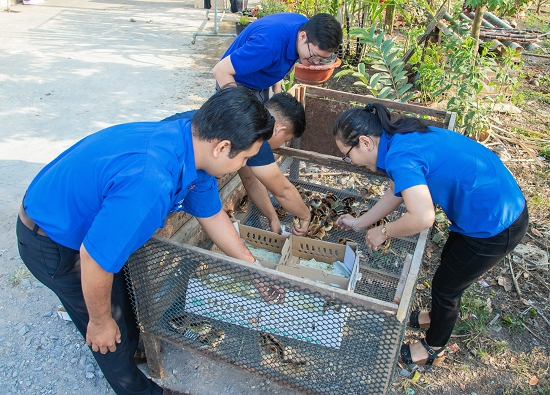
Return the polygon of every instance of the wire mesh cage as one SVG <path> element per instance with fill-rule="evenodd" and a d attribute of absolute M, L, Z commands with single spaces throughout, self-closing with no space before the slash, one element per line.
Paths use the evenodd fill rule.
<path fill-rule="evenodd" d="M 366 251 L 364 233 L 344 231 L 333 228 L 322 240 L 333 243 L 354 240 L 359 257 L 361 278 L 357 283 L 354 293 L 233 259 L 208 250 L 156 236 L 133 255 L 126 266 L 128 278 L 134 289 L 133 298 L 141 331 L 164 340 L 262 376 L 299 391 L 310 394 L 385 394 L 391 380 L 399 347 L 404 333 L 404 318 L 409 310 L 417 274 L 411 264 L 414 255 L 417 264 L 424 248 L 425 235 L 392 240 L 388 251 Z M 365 195 L 349 186 L 339 189 L 325 177 L 321 184 L 304 175 L 314 165 L 300 160 L 298 172 L 290 180 L 309 198 L 331 194 L 340 202 L 347 201 L 356 212 L 367 210 L 376 203 L 378 197 Z M 234 216 L 244 225 L 259 229 L 269 229 L 268 221 L 251 202 L 234 209 Z M 284 304 L 269 304 L 264 302 L 258 290 L 261 285 L 279 287 L 285 290 Z M 293 215 L 281 212 L 281 224 L 292 227 Z M 405 212 L 400 206 L 387 220 L 395 220 Z M 292 157 L 280 167 L 291 173 Z M 358 175 L 361 185 L 373 181 L 372 176 L 364 180 Z M 272 245 L 279 245 L 284 241 L 273 238 Z M 325 168 L 326 173 L 338 173 L 333 169 Z"/>
<path fill-rule="evenodd" d="M 390 304 L 305 281 L 297 281 L 290 276 L 251 265 L 202 249 L 155 236 L 131 257 L 127 265 L 128 278 L 134 286 L 133 301 L 136 307 L 141 330 L 173 343 L 258 374 L 308 394 L 381 394 L 385 392 L 395 365 L 394 359 L 403 329 Z M 278 286 L 285 289 L 284 304 L 268 304 L 263 301 L 258 289 L 261 285 Z"/>

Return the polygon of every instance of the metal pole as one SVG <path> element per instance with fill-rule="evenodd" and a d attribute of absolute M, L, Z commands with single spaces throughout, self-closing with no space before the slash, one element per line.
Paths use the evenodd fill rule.
<path fill-rule="evenodd" d="M 219 21 L 217 16 L 218 12 L 218 0 L 214 0 L 214 28 L 213 33 L 202 33 L 198 32 L 194 33 L 193 37 L 192 44 L 196 44 L 196 37 L 199 36 L 219 36 L 236 37 L 236 34 L 219 34 L 218 31 L 218 23 L 221 23 L 222 20 L 225 15 L 225 5 L 223 10 L 222 15 Z M 209 19 L 208 16 L 208 10 L 206 14 L 207 19 Z"/>

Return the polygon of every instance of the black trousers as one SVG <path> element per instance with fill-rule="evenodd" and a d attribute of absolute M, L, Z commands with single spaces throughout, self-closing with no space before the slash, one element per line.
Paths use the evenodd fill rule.
<path fill-rule="evenodd" d="M 511 226 L 495 236 L 488 238 L 475 238 L 462 235 L 455 232 L 451 232 L 441 254 L 441 263 L 434 276 L 432 283 L 432 303 L 430 315 L 430 327 L 426 335 L 426 342 L 432 347 L 444 347 L 448 341 L 459 315 L 461 298 L 464 291 L 477 279 L 487 271 L 496 265 L 520 243 L 528 228 L 528 214 L 527 205 L 522 213 Z"/>
<path fill-rule="evenodd" d="M 33 275 L 56 294 L 79 331 L 85 337 L 89 318 L 82 291 L 81 282 L 80 259 L 79 252 L 65 247 L 44 236 L 37 234 L 38 227 L 33 230 L 28 229 L 18 217 L 16 230 L 20 255 L 23 261 Z M 137 366 L 133 358 L 139 339 L 139 332 L 133 307 L 132 307 L 123 271 L 114 275 L 112 291 L 112 315 L 119 327 L 121 334 L 121 343 L 116 345 L 116 351 L 103 354 L 99 352 L 92 352 L 105 377 L 117 395 L 162 395 L 163 389 L 146 377 Z"/>

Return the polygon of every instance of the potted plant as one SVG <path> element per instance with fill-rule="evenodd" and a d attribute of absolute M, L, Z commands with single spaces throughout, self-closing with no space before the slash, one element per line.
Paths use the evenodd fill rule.
<path fill-rule="evenodd" d="M 241 33 L 246 27 L 250 22 L 249 18 L 247 16 L 243 15 L 243 17 L 242 15 L 237 23 L 236 21 L 236 31 L 237 35 Z"/>
<path fill-rule="evenodd" d="M 332 54 L 327 60 L 321 62 L 317 65 L 312 65 L 306 66 L 299 61 L 295 64 L 294 71 L 294 77 L 298 83 L 311 85 L 320 85 L 328 80 L 332 75 L 335 69 L 341 65 L 341 60 L 335 56 L 337 54 Z"/>

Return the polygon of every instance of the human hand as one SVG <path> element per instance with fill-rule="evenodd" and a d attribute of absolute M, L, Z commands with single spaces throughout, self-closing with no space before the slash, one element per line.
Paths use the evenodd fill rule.
<path fill-rule="evenodd" d="M 310 218 L 303 220 L 305 219 L 300 219 L 296 217 L 295 218 L 294 223 L 292 229 L 292 234 L 296 235 L 297 236 L 306 236 L 306 235 L 308 231 L 310 222 Z"/>
<path fill-rule="evenodd" d="M 282 234 L 282 230 L 280 222 L 278 218 L 271 220 L 269 224 L 269 225 L 271 232 L 277 233 L 278 234 Z"/>
<path fill-rule="evenodd" d="M 276 303 L 277 304 L 283 304 L 285 296 L 285 289 L 277 285 L 272 285 L 268 283 L 258 279 L 253 279 L 252 283 L 256 288 L 262 297 L 264 301 L 268 304 Z"/>
<path fill-rule="evenodd" d="M 344 214 L 337 219 L 335 224 L 338 228 L 342 228 L 345 230 L 356 230 L 352 228 L 352 224 L 355 218 L 349 214 Z"/>
<path fill-rule="evenodd" d="M 115 320 L 111 317 L 104 322 L 98 323 L 90 320 L 87 327 L 86 336 L 86 344 L 91 347 L 93 352 L 100 352 L 105 355 L 108 351 L 112 352 L 116 351 L 116 344 L 121 342 L 121 334 L 118 326 Z"/>
<path fill-rule="evenodd" d="M 373 251 L 377 251 L 380 245 L 384 243 L 388 240 L 386 236 L 382 231 L 383 226 L 377 226 L 377 227 L 370 229 L 366 234 L 365 238 L 366 246 Z M 383 249 L 384 251 L 384 246 Z"/>

